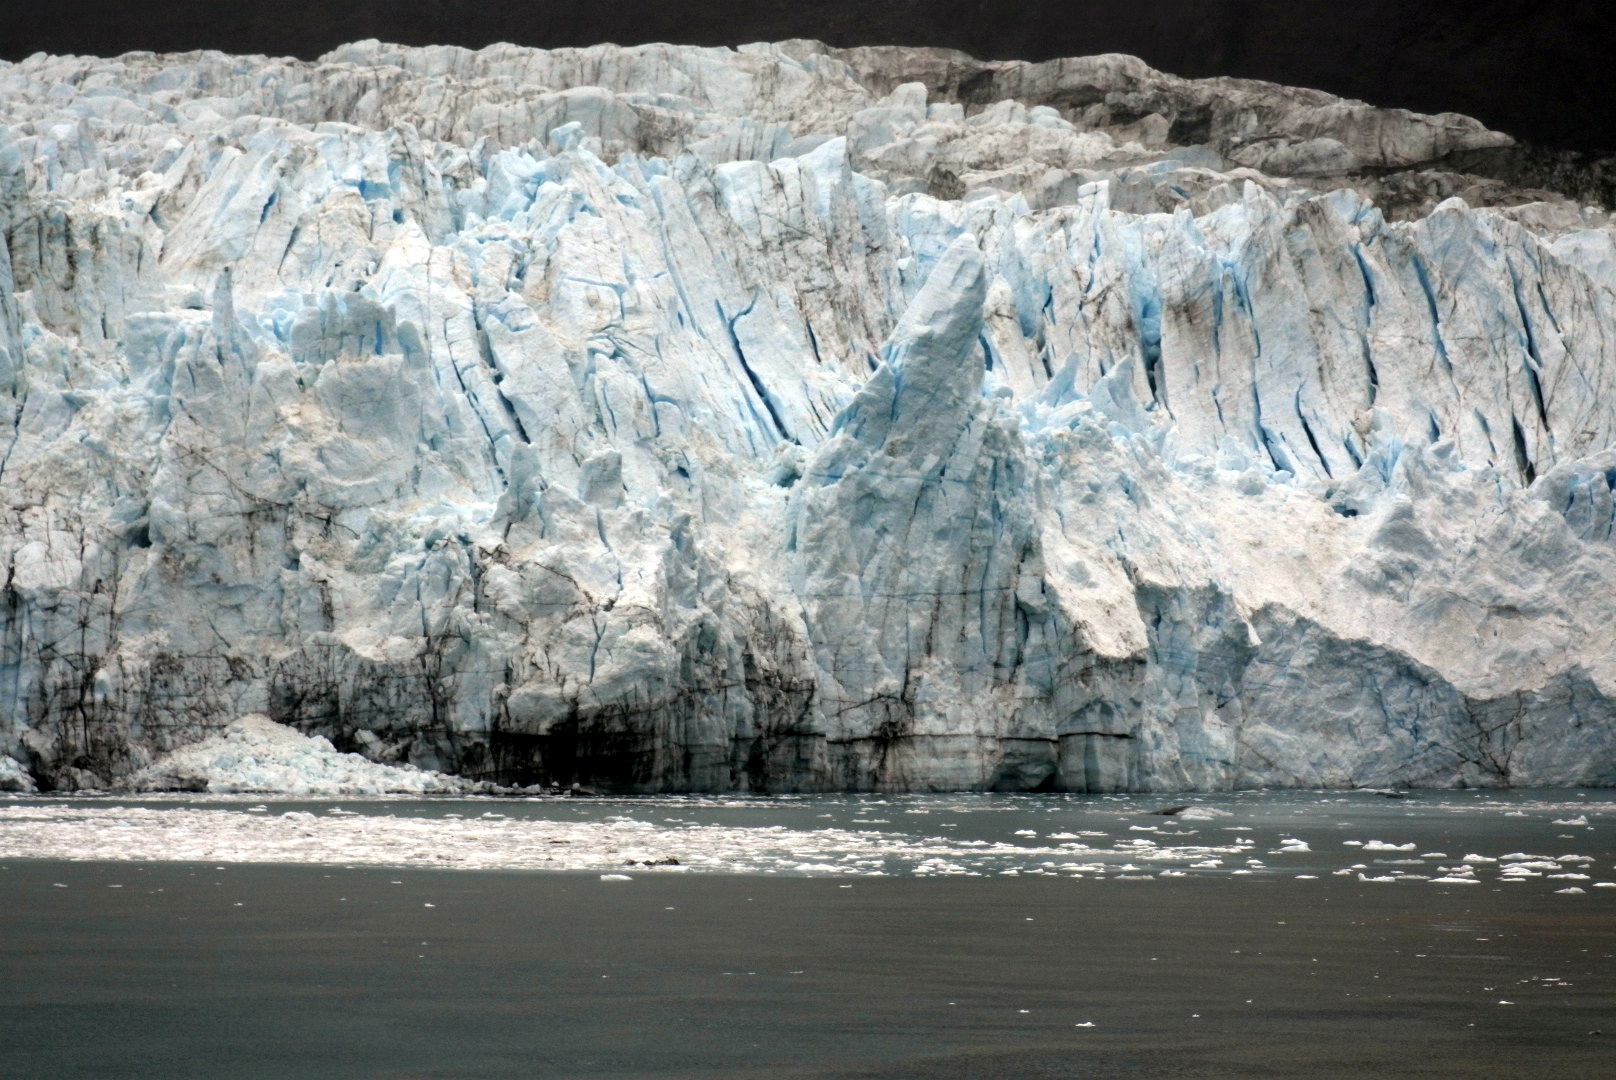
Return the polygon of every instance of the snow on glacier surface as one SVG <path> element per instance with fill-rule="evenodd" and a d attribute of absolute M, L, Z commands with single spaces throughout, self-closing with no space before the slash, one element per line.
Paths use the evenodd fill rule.
<path fill-rule="evenodd" d="M 172 779 L 162 760 L 254 713 L 376 762 L 511 784 L 573 782 L 632 790 L 1225 789 L 1229 787 L 1616 783 L 1616 567 L 1611 556 L 1616 478 L 1616 232 L 1605 214 L 1552 202 L 1481 208 L 1451 198 L 1395 221 L 1371 200 L 1361 169 L 1416 169 L 1451 152 L 1509 143 L 1462 116 L 1427 117 L 1247 82 L 1174 80 L 1125 57 L 983 67 L 966 94 L 957 57 L 907 49 L 835 51 L 804 42 L 725 49 L 404 49 L 364 42 L 312 63 L 219 55 L 35 58 L 0 68 L 0 392 L 5 395 L 0 696 L 0 783 L 65 790 Z"/>

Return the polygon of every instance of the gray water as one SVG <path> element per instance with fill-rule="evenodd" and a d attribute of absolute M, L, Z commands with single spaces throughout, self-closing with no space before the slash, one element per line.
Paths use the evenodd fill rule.
<path fill-rule="evenodd" d="M 1609 792 L 1266 794 L 1193 797 L 940 796 L 759 799 L 491 800 L 12 799 L 0 806 L 0 1076 L 9 1078 L 380 1077 L 1599 1077 L 1616 1073 L 1616 887 L 1616 801 Z M 1197 808 L 1167 817 L 1148 813 L 1181 803 Z"/>

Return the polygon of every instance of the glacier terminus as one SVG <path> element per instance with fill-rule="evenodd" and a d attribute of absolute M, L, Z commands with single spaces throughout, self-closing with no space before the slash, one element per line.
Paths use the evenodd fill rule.
<path fill-rule="evenodd" d="M 1421 115 L 1243 79 L 1182 80 L 1115 54 L 1029 65 L 912 48 L 834 49 L 806 40 L 740 47 L 403 48 L 369 40 L 311 62 L 215 54 L 36 57 L 0 67 L 0 791 L 184 787 L 169 763 L 195 745 L 271 745 L 300 733 L 371 761 L 503 788 L 577 784 L 614 791 L 1230 790 L 1247 787 L 1616 785 L 1616 226 L 1608 210 L 1491 178 L 1480 164 L 1514 142 L 1461 115 Z"/>

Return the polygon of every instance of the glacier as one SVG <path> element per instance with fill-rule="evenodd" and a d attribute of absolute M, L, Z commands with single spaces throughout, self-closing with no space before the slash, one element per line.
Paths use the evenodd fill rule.
<path fill-rule="evenodd" d="M 311 62 L 213 53 L 33 58 L 0 66 L 0 562 L 0 791 L 151 788 L 249 735 L 285 748 L 302 735 L 442 790 L 575 784 L 611 791 L 1237 790 L 1242 787 L 1616 785 L 1616 226 L 1608 210 L 1465 170 L 1514 141 L 1462 115 L 1426 116 L 1243 79 L 1182 80 L 1120 55 L 1025 64 L 898 47 L 839 50 L 804 40 L 742 47 L 406 48 L 368 41 Z"/>

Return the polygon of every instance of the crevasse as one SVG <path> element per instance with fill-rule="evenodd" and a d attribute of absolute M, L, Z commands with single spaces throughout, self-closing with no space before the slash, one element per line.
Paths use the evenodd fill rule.
<path fill-rule="evenodd" d="M 1444 155 L 1510 144 L 1463 116 L 1426 117 L 1253 82 L 1175 80 L 1125 56 L 997 65 L 927 49 L 832 50 L 806 41 L 728 49 L 406 49 L 366 42 L 311 63 L 218 55 L 35 58 L 0 68 L 0 566 L 0 782 L 62 790 L 126 784 L 154 759 L 256 713 L 374 759 L 511 785 L 572 782 L 630 790 L 1216 789 L 1258 787 L 1616 783 L 1616 507 L 1616 232 L 1605 212 L 1446 169 Z"/>

